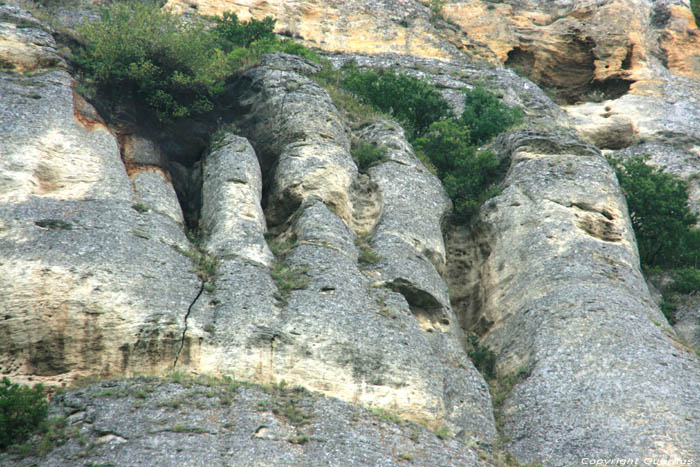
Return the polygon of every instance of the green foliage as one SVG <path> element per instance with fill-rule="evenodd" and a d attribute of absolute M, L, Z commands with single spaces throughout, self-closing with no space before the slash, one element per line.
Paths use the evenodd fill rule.
<path fill-rule="evenodd" d="M 345 73 L 342 83 L 344 88 L 354 93 L 367 102 L 382 111 L 392 114 L 402 125 L 411 139 L 424 134 L 432 123 L 451 116 L 451 111 L 449 105 L 436 88 L 423 80 L 387 70 L 364 72 L 350 69 Z"/>
<path fill-rule="evenodd" d="M 376 407 L 371 409 L 370 408 L 371 413 L 376 416 L 383 421 L 390 423 L 402 425 L 404 421 L 404 419 L 396 413 L 381 407 Z"/>
<path fill-rule="evenodd" d="M 492 151 L 477 151 L 477 146 L 484 144 L 495 136 L 522 121 L 523 113 L 521 109 L 505 105 L 494 95 L 479 85 L 465 92 L 465 108 L 460 118 L 455 118 L 447 103 L 436 88 L 425 81 L 390 71 L 362 72 L 352 67 L 333 75 L 335 80 L 366 102 L 396 117 L 404 127 L 416 150 L 418 156 L 430 170 L 434 170 L 443 183 L 447 192 L 454 204 L 454 221 L 465 222 L 474 214 L 483 202 L 497 193 L 497 184 L 506 168 L 506 161 L 501 161 Z M 362 156 L 371 161 L 378 155 L 365 146 L 362 150 Z"/>
<path fill-rule="evenodd" d="M 212 110 L 217 97 L 223 93 L 226 80 L 243 67 L 257 62 L 262 54 L 278 51 L 300 55 L 312 59 L 318 59 L 318 54 L 290 41 L 280 41 L 274 33 L 275 21 L 271 18 L 240 22 L 235 14 L 226 12 L 221 18 L 212 18 L 214 25 L 209 29 L 201 17 L 188 21 L 181 16 L 159 8 L 156 3 L 131 1 L 114 3 L 101 10 L 101 20 L 84 26 L 80 30 L 86 46 L 75 57 L 88 78 L 113 105 L 128 100 L 135 100 L 145 103 L 159 121 L 166 122 Z"/>
<path fill-rule="evenodd" d="M 218 45 L 224 50 L 232 50 L 238 47 L 249 47 L 252 43 L 262 40 L 271 41 L 276 39 L 274 32 L 275 20 L 270 17 L 266 17 L 262 21 L 254 19 L 244 23 L 240 22 L 236 14 L 232 12 L 224 12 L 223 16 L 214 18 L 215 27 L 213 32 L 217 40 Z"/>
<path fill-rule="evenodd" d="M 470 141 L 477 145 L 485 143 L 500 133 L 522 121 L 523 113 L 519 107 L 510 107 L 503 104 L 496 95 L 489 92 L 481 85 L 477 85 L 471 90 L 465 92 L 465 108 L 460 118 L 460 123 L 470 130 Z"/>
<path fill-rule="evenodd" d="M 316 52 L 302 45 L 291 40 L 285 40 L 277 42 L 279 43 L 275 47 L 275 51 L 281 52 L 302 57 L 312 62 L 321 63 L 321 56 Z"/>
<path fill-rule="evenodd" d="M 432 13 L 431 20 L 434 21 L 441 19 L 444 19 L 443 14 L 443 10 L 447 0 L 430 0 L 429 7 Z"/>
<path fill-rule="evenodd" d="M 479 372 L 488 380 L 495 378 L 496 375 L 495 370 L 496 359 L 495 354 L 488 346 L 482 346 L 479 342 L 478 336 L 470 335 L 467 340 L 467 353 L 470 359 Z"/>
<path fill-rule="evenodd" d="M 700 25 L 700 0 L 691 0 L 690 3 L 691 10 L 695 18 L 697 24 Z"/>
<path fill-rule="evenodd" d="M 212 97 L 222 91 L 223 80 L 233 72 L 234 58 L 241 58 L 235 53 L 226 53 L 216 46 L 214 35 L 206 32 L 202 24 L 197 22 L 185 23 L 181 17 L 147 3 L 132 2 L 128 3 L 116 3 L 101 10 L 101 21 L 87 24 L 80 31 L 86 43 L 85 49 L 77 57 L 78 62 L 100 90 L 113 100 L 117 101 L 122 98 L 143 101 L 153 110 L 159 120 L 168 120 L 210 110 L 213 106 Z"/>
<path fill-rule="evenodd" d="M 626 197 L 642 263 L 646 266 L 679 267 L 693 264 L 700 250 L 700 232 L 693 228 L 698 218 L 692 213 L 688 205 L 688 184 L 679 178 L 647 164 L 648 156 L 623 159 L 614 156 L 607 159 L 614 169 L 621 187 Z"/>
<path fill-rule="evenodd" d="M 447 193 L 454 202 L 454 221 L 461 222 L 468 220 L 478 209 L 483 202 L 497 193 L 497 183 L 505 169 L 505 161 L 500 161 L 492 151 L 477 151 L 475 146 L 472 142 L 470 131 L 468 127 L 455 120 L 447 120 L 432 124 L 425 136 L 415 140 L 414 145 L 418 153 L 429 159 L 437 170 L 437 174 L 444 184 Z"/>
<path fill-rule="evenodd" d="M 386 153 L 386 148 L 377 146 L 377 145 L 364 141 L 354 142 L 351 151 L 352 155 L 360 170 L 362 171 L 366 169 L 376 162 L 384 160 Z"/>
<path fill-rule="evenodd" d="M 674 297 L 667 294 L 662 294 L 662 301 L 660 305 L 660 309 L 666 318 L 668 322 L 672 325 L 676 323 L 676 319 L 675 314 L 677 310 L 677 305 L 675 304 Z"/>
<path fill-rule="evenodd" d="M 685 268 L 678 268 L 673 270 L 672 274 L 673 282 L 670 287 L 671 291 L 683 294 L 689 294 L 700 291 L 700 270 L 690 267 Z"/>
<path fill-rule="evenodd" d="M 48 403 L 44 389 L 41 385 L 37 385 L 32 388 L 12 382 L 7 377 L 3 377 L 0 387 L 0 450 L 5 450 L 11 445 L 21 443 L 28 439 L 39 427 L 46 417 L 48 412 Z"/>

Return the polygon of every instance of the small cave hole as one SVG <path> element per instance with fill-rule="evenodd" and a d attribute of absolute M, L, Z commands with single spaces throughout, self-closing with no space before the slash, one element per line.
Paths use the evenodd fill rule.
<path fill-rule="evenodd" d="M 623 96 L 629 92 L 631 85 L 636 81 L 617 78 L 612 78 L 602 81 L 594 81 L 588 86 L 583 101 L 601 102 L 605 100 L 617 99 Z"/>
<path fill-rule="evenodd" d="M 518 47 L 516 47 L 509 51 L 504 65 L 516 72 L 519 76 L 529 77 L 535 63 L 535 57 L 533 53 Z"/>

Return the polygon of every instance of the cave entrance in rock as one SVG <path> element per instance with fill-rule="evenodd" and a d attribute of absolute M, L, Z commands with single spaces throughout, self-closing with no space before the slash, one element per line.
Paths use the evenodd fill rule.
<path fill-rule="evenodd" d="M 517 46 L 508 52 L 504 66 L 510 68 L 518 74 L 531 80 L 547 92 L 554 101 L 561 105 L 569 105 L 585 102 L 598 102 L 621 97 L 627 93 L 634 81 L 623 77 L 615 76 L 602 80 L 595 80 L 595 64 L 596 58 L 593 51 L 596 44 L 591 38 L 576 38 L 568 44 L 568 48 L 559 53 L 546 55 L 538 55 L 524 47 Z M 632 49 L 630 49 L 621 65 L 621 70 L 627 70 L 631 67 Z"/>

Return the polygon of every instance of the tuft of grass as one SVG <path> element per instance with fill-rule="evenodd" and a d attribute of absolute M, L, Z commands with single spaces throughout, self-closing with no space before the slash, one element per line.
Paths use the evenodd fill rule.
<path fill-rule="evenodd" d="M 367 267 L 376 264 L 382 260 L 381 256 L 376 253 L 371 247 L 370 243 L 371 239 L 371 233 L 361 233 L 356 235 L 355 240 L 355 246 L 359 249 L 358 262 L 361 267 Z"/>
<path fill-rule="evenodd" d="M 386 160 L 386 147 L 380 147 L 375 144 L 359 140 L 361 141 L 353 141 L 351 152 L 352 156 L 360 171 L 364 171 L 376 163 Z"/>
<path fill-rule="evenodd" d="M 291 443 L 294 444 L 301 445 L 305 444 L 309 442 L 309 437 L 306 435 L 302 435 L 294 437 L 293 437 L 287 440 Z"/>
<path fill-rule="evenodd" d="M 139 213 L 145 213 L 149 211 L 148 207 L 143 204 L 139 202 L 133 205 L 131 207 Z"/>
<path fill-rule="evenodd" d="M 270 273 L 278 289 L 275 298 L 284 306 L 286 306 L 289 296 L 293 290 L 300 290 L 308 288 L 310 280 L 307 274 L 308 270 L 304 268 L 292 267 L 288 265 L 284 262 L 289 254 L 296 245 L 296 237 L 292 236 L 285 240 L 268 238 L 268 246 L 275 257 L 275 261 L 271 269 Z"/>
<path fill-rule="evenodd" d="M 201 427 L 189 425 L 180 424 L 176 424 L 169 430 L 176 433 L 196 433 L 200 434 L 203 433 L 207 433 L 207 431 Z"/>
<path fill-rule="evenodd" d="M 173 245 L 173 248 L 179 253 L 189 258 L 193 261 L 195 269 L 199 278 L 205 283 L 213 280 L 216 274 L 216 270 L 218 262 L 216 258 L 202 251 L 198 248 L 185 249 L 177 245 Z"/>
<path fill-rule="evenodd" d="M 405 420 L 397 414 L 393 412 L 386 409 L 380 407 L 376 407 L 371 409 L 371 413 L 376 416 L 380 419 L 386 422 L 391 423 L 402 425 Z"/>
<path fill-rule="evenodd" d="M 433 430 L 433 432 L 439 439 L 443 440 L 449 437 L 450 435 L 450 429 L 443 425 Z"/>

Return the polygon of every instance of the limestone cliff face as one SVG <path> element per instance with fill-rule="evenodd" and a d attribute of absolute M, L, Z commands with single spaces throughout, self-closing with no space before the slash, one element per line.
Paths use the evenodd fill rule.
<path fill-rule="evenodd" d="M 616 0 L 537 2 L 447 1 L 440 18 L 416 0 L 351 1 L 171 0 L 165 6 L 186 14 L 236 11 L 241 18 L 274 16 L 279 32 L 328 52 L 335 67 L 352 60 L 361 68 L 392 68 L 434 82 L 458 112 L 464 104 L 462 90 L 480 81 L 527 114 L 524 126 L 498 138 L 491 148 L 511 165 L 500 194 L 485 204 L 471 226 L 447 227 L 450 202 L 436 177 L 421 165 L 397 123 L 382 119 L 351 129 L 325 91 L 309 78 L 319 66 L 281 53 L 242 73 L 230 87 L 232 131 L 221 131 L 211 140 L 207 125 L 190 121 L 168 136 L 131 122 L 106 121 L 76 91 L 69 64 L 58 54 L 52 28 L 16 7 L 0 6 L 0 371 L 16 380 L 68 384 L 84 376 L 120 377 L 176 371 L 225 375 L 252 382 L 297 384 L 343 401 L 308 398 L 298 401 L 320 417 L 304 430 L 267 405 L 270 398 L 249 388 L 235 395 L 225 415 L 242 421 L 231 436 L 222 415 L 202 401 L 184 418 L 213 421 L 194 436 L 163 435 L 152 427 L 154 416 L 169 420 L 156 400 L 186 397 L 178 386 L 154 387 L 151 380 L 104 383 L 55 398 L 52 411 L 65 416 L 100 447 L 86 454 L 88 461 L 125 463 L 143 456 L 149 443 L 193 448 L 183 462 L 270 463 L 251 440 L 274 443 L 278 463 L 335 465 L 344 452 L 358 453 L 358 462 L 392 465 L 407 459 L 416 437 L 427 451 L 414 457 L 417 464 L 479 465 L 477 447 L 488 452 L 499 435 L 519 461 L 563 466 L 579 464 L 582 458 L 648 458 L 673 464 L 700 457 L 700 363 L 688 343 L 700 342 L 700 314 L 689 301 L 675 330 L 665 322 L 643 279 L 624 198 L 602 153 L 615 151 L 624 156 L 651 154 L 653 162 L 691 181 L 693 208 L 699 203 L 700 105 L 697 28 L 683 1 Z M 405 427 L 392 428 L 390 439 L 402 452 L 374 445 L 356 450 L 356 438 L 388 435 L 369 429 L 359 405 L 380 408 L 446 431 L 469 444 L 429 442 L 422 430 L 407 436 Z M 517 376 L 501 407 L 493 407 L 487 384 L 466 356 L 463 333 L 472 332 L 495 351 L 500 376 Z M 353 137 L 387 147 L 387 159 L 361 173 L 349 152 Z M 70 466 L 80 445 L 75 439 L 36 463 Z M 91 17 L 82 0 L 73 15 L 64 4 L 54 15 L 69 29 L 73 18 Z M 137 407 L 130 386 L 156 393 Z M 126 395 L 105 403 L 99 397 L 110 387 Z M 378 261 L 364 264 L 359 256 L 369 246 Z M 185 234 L 195 223 L 203 235 L 195 242 Z M 292 274 L 296 284 L 285 289 L 278 278 Z M 120 428 L 129 413 L 137 413 L 133 427 Z M 203 437 L 216 434 L 216 455 Z M 304 446 L 286 442 L 308 433 Z M 262 404 L 260 424 L 250 407 Z M 33 463 L 5 456 L 0 463 Z M 237 454 L 225 447 L 239 442 Z M 494 411 L 502 422 L 497 434 Z"/>
<path fill-rule="evenodd" d="M 397 53 L 423 57 L 449 59 L 461 56 L 461 50 L 471 50 L 474 54 L 495 59 L 487 47 L 471 39 L 469 35 L 453 27 L 443 30 L 433 18 L 431 10 L 423 3 L 413 0 L 350 1 L 336 0 L 329 1 L 319 0 L 302 1 L 266 0 L 221 0 L 207 1 L 169 0 L 165 7 L 181 13 L 197 13 L 217 16 L 227 11 L 235 11 L 243 21 L 252 18 L 261 19 L 268 16 L 277 19 L 277 33 L 303 40 L 306 44 L 332 52 L 340 51 L 350 53 Z"/>

